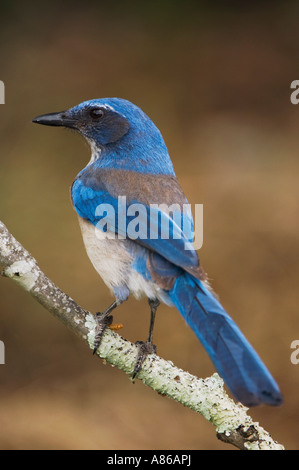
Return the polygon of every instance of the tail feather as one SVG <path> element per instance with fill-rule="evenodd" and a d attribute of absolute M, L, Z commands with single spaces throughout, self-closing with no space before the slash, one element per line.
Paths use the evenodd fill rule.
<path fill-rule="evenodd" d="M 248 406 L 253 406 L 261 404 L 280 405 L 283 399 L 278 386 L 268 370 L 240 330 L 218 301 L 204 284 L 189 274 L 185 274 L 178 278 L 173 288 L 169 293 L 172 301 L 202 343 L 218 371 L 237 400 Z"/>

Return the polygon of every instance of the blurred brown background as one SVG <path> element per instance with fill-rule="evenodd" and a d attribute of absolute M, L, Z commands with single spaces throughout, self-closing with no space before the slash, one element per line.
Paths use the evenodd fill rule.
<path fill-rule="evenodd" d="M 93 312 L 104 309 L 112 298 L 85 255 L 76 216 L 70 203 L 69 188 L 76 174 L 89 161 L 89 149 L 80 137 L 71 132 L 32 125 L 30 120 L 37 115 L 65 109 L 87 99 L 109 96 L 123 97 L 139 105 L 154 121 L 163 133 L 178 176 L 191 203 L 204 203 L 204 244 L 199 255 L 222 302 L 267 364 L 280 385 L 286 399 L 282 408 L 259 407 L 249 411 L 253 418 L 289 449 L 299 449 L 299 439 L 297 430 L 299 367 L 290 362 L 290 342 L 299 338 L 298 293 L 299 108 L 290 103 L 290 83 L 299 77 L 299 9 L 295 2 L 261 2 L 240 8 L 239 3 L 176 1 L 130 2 L 45 2 L 0 2 L 0 78 L 6 85 L 6 104 L 0 106 L 0 217 L 14 235 L 37 259 L 42 269 L 82 306 Z M 217 440 L 214 428 L 200 416 L 155 393 L 138 382 L 133 385 L 125 375 L 94 358 L 85 345 L 11 281 L 0 278 L 0 338 L 6 346 L 6 364 L 0 367 L 0 449 L 230 449 Z M 161 307 L 154 337 L 160 355 L 196 375 L 206 377 L 214 372 L 211 362 L 192 332 L 173 308 Z M 146 338 L 149 317 L 146 301 L 130 299 L 114 317 L 126 325 L 120 334 L 133 341 Z"/>

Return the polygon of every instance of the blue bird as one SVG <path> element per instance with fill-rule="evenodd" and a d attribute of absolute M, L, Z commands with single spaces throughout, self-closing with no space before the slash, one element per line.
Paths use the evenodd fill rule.
<path fill-rule="evenodd" d="M 184 231 L 176 216 L 188 202 L 176 178 L 172 163 L 161 133 L 147 115 L 138 107 L 127 100 L 116 98 L 107 98 L 86 101 L 66 111 L 38 116 L 33 122 L 46 125 L 67 127 L 78 131 L 90 143 L 92 154 L 89 163 L 77 176 L 71 188 L 72 203 L 77 213 L 87 253 L 93 265 L 115 297 L 115 301 L 103 312 L 97 314 L 98 327 L 94 347 L 96 352 L 104 331 L 112 322 L 111 312 L 132 294 L 137 298 L 144 296 L 148 298 L 151 313 L 148 340 L 137 342 L 139 349 L 133 376 L 137 375 L 147 354 L 157 352 L 153 342 L 153 330 L 156 311 L 161 302 L 176 307 L 202 343 L 218 371 L 237 400 L 248 406 L 263 404 L 280 405 L 283 399 L 278 386 L 253 348 L 213 294 L 195 251 L 190 244 L 190 230 Z M 176 204 L 173 213 L 161 209 L 161 204 L 169 206 Z M 162 230 L 166 223 L 169 228 L 169 237 L 163 237 Z M 192 215 L 189 211 L 183 218 L 192 225 Z"/>

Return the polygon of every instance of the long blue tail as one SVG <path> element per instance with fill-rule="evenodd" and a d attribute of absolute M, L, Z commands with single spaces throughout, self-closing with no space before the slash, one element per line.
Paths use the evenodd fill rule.
<path fill-rule="evenodd" d="M 269 372 L 255 351 L 234 322 L 226 312 L 218 301 L 201 281 L 186 273 L 177 279 L 173 288 L 169 293 L 171 299 L 186 321 L 195 333 L 205 348 L 218 371 L 237 400 L 248 406 L 253 406 L 261 404 L 280 405 L 283 399 L 278 386 Z"/>

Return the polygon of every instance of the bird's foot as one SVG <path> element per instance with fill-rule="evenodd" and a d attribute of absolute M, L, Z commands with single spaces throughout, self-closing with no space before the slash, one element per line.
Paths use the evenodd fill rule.
<path fill-rule="evenodd" d="M 138 347 L 138 353 L 137 360 L 135 364 L 134 370 L 132 376 L 133 381 L 139 372 L 143 363 L 146 358 L 148 354 L 156 354 L 157 349 L 156 346 L 149 341 L 138 341 L 135 343 Z"/>
<path fill-rule="evenodd" d="M 95 354 L 100 345 L 103 335 L 107 327 L 109 327 L 112 325 L 113 317 L 112 315 L 108 315 L 105 313 L 97 312 L 95 315 L 96 320 L 97 324 L 95 331 L 95 335 L 94 344 L 93 354 Z"/>

